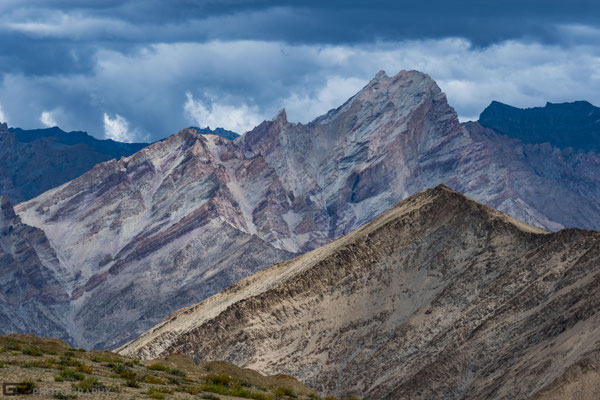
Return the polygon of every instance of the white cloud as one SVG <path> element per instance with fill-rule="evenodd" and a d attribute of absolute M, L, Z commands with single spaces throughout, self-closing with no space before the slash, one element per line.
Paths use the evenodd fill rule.
<path fill-rule="evenodd" d="M 225 104 L 221 104 L 212 99 L 208 105 L 199 100 L 195 100 L 192 94 L 187 91 L 186 96 L 187 99 L 184 105 L 184 109 L 190 121 L 203 128 L 208 126 L 214 128 L 221 127 L 241 134 L 255 127 L 261 120 L 256 106 L 251 107 L 246 104 L 235 106 Z"/>
<path fill-rule="evenodd" d="M 128 118 L 129 127 L 117 129 L 119 118 L 113 114 L 104 123 L 105 130 L 132 140 L 142 134 L 152 139 L 160 139 L 190 124 L 226 128 L 242 133 L 265 119 L 273 118 L 279 109 L 285 106 L 289 121 L 306 122 L 340 105 L 364 85 L 382 68 L 391 76 L 404 68 L 424 71 L 438 82 L 462 120 L 475 118 L 493 99 L 519 107 L 543 106 L 546 102 L 585 100 L 600 106 L 600 47 L 578 42 L 559 46 L 523 41 L 507 41 L 483 48 L 474 46 L 466 39 L 447 39 L 330 46 L 296 45 L 263 41 L 217 41 L 201 43 L 161 43 L 124 53 L 102 49 L 96 53 L 94 72 L 87 74 L 35 76 L 6 73 L 0 83 L 0 103 L 10 104 L 11 123 L 17 126 L 34 126 L 39 123 L 39 115 L 30 110 L 52 110 L 52 115 L 65 129 L 86 130 L 98 136 L 102 136 L 103 120 L 99 118 L 105 110 L 117 110 Z"/>
<path fill-rule="evenodd" d="M 123 117 L 118 114 L 117 113 L 113 119 L 105 112 L 103 117 L 104 125 L 104 129 L 106 138 L 121 142 L 125 142 L 130 143 L 135 141 L 135 135 L 129 129 L 129 125 L 127 120 Z"/>
<path fill-rule="evenodd" d="M 291 120 L 305 123 L 309 122 L 317 116 L 325 114 L 328 111 L 338 107 L 364 87 L 369 80 L 352 77 L 346 78 L 338 76 L 333 76 L 328 79 L 324 87 L 318 89 L 313 93 L 301 94 L 303 93 L 292 93 L 284 102 L 286 113 L 290 116 Z"/>
<path fill-rule="evenodd" d="M 1 103 L 0 105 L 0 123 L 6 123 L 8 124 L 7 118 L 5 113 L 3 109 Z"/>
<path fill-rule="evenodd" d="M 58 125 L 53 116 L 51 112 L 47 111 L 43 111 L 41 114 L 40 118 L 40 122 L 46 127 L 54 127 Z"/>

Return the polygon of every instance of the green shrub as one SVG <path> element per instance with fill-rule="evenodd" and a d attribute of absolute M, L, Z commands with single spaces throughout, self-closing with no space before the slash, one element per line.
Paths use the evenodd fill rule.
<path fill-rule="evenodd" d="M 159 377 L 151 375 L 146 375 L 144 379 L 145 384 L 146 383 L 153 384 L 158 384 L 163 385 L 165 384 L 165 380 Z"/>
<path fill-rule="evenodd" d="M 127 378 L 126 381 L 126 386 L 134 388 L 140 388 L 139 381 L 135 377 L 133 378 Z"/>
<path fill-rule="evenodd" d="M 110 368 L 118 375 L 120 375 L 122 372 L 126 370 L 126 366 L 122 363 L 115 363 L 111 362 L 105 365 Z"/>
<path fill-rule="evenodd" d="M 186 377 L 188 375 L 187 372 L 184 371 L 179 369 L 172 369 L 168 372 L 174 375 L 182 377 Z"/>
<path fill-rule="evenodd" d="M 16 351 L 21 351 L 22 349 L 20 344 L 16 342 L 12 341 L 10 341 L 4 346 L 5 348 L 5 350 Z"/>
<path fill-rule="evenodd" d="M 224 374 L 220 374 L 218 375 L 214 374 L 212 375 L 208 375 L 204 377 L 204 380 L 209 383 L 216 385 L 220 385 L 229 386 L 232 382 L 232 378 L 229 376 Z"/>
<path fill-rule="evenodd" d="M 157 399 L 161 399 L 165 398 L 167 393 L 171 393 L 171 389 L 162 388 L 153 387 L 149 388 L 147 392 L 146 392 L 149 397 Z"/>
<path fill-rule="evenodd" d="M 39 348 L 34 346 L 30 346 L 22 351 L 23 354 L 26 355 L 32 356 L 39 357 L 44 355 L 44 352 Z"/>
<path fill-rule="evenodd" d="M 91 374 L 93 371 L 93 369 L 89 366 L 83 364 L 78 367 L 77 366 L 77 371 L 84 373 Z"/>
<path fill-rule="evenodd" d="M 157 363 L 155 363 L 145 367 L 149 370 L 158 371 L 166 371 L 164 372 L 170 371 L 170 368 L 164 365 Z"/>
<path fill-rule="evenodd" d="M 61 356 L 59 362 L 61 365 L 66 366 L 71 366 L 78 367 L 82 365 L 82 363 L 78 360 L 73 360 L 72 358 L 65 356 Z"/>
<path fill-rule="evenodd" d="M 220 400 L 220 397 L 217 396 L 213 394 L 208 393 L 210 394 L 205 394 L 201 395 L 202 400 L 203 399 L 212 400 Z"/>
<path fill-rule="evenodd" d="M 132 379 L 136 378 L 136 376 L 135 372 L 129 369 L 125 369 L 118 375 L 122 378 L 127 379 Z"/>
<path fill-rule="evenodd" d="M 68 369 L 64 369 L 59 372 L 59 376 L 63 378 L 63 380 L 70 381 L 80 381 L 84 380 L 85 376 L 85 375 L 79 372 L 72 370 Z"/>

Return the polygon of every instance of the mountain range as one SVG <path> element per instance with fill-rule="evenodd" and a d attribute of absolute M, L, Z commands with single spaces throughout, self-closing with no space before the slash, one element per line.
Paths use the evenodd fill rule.
<path fill-rule="evenodd" d="M 284 110 L 234 141 L 189 129 L 147 146 L 132 155 L 97 164 L 81 176 L 14 206 L 5 198 L 0 229 L 8 234 L 2 242 L 0 268 L 8 273 L 0 297 L 5 331 L 33 332 L 45 336 L 52 335 L 82 347 L 115 348 L 145 332 L 175 310 L 199 302 L 263 268 L 314 250 L 363 226 L 408 196 L 442 183 L 526 223 L 551 232 L 567 227 L 600 228 L 600 160 L 597 153 L 588 149 L 555 146 L 550 142 L 529 142 L 477 123 L 461 124 L 442 91 L 430 77 L 417 71 L 403 71 L 390 78 L 382 71 L 348 102 L 307 124 L 290 123 Z"/>
<path fill-rule="evenodd" d="M 293 375 L 320 392 L 334 393 L 342 399 L 353 395 L 365 400 L 428 399 L 592 399 L 600 393 L 600 379 L 597 373 L 600 362 L 600 273 L 600 232 L 571 229 L 550 233 L 526 224 L 440 185 L 404 200 L 363 227 L 316 250 L 261 271 L 197 305 L 181 309 L 144 334 L 119 349 L 120 354 L 148 359 L 180 352 L 201 363 L 211 360 L 223 360 L 268 373 L 279 371 Z"/>
<path fill-rule="evenodd" d="M 31 199 L 50 189 L 57 187 L 82 175 L 98 163 L 130 156 L 148 145 L 147 143 L 123 143 L 109 139 L 100 141 L 84 132 L 76 131 L 66 132 L 57 127 L 42 129 L 25 130 L 18 128 L 10 128 L 4 123 L 0 123 L 0 194 L 8 196 L 11 202 L 16 203 Z M 215 134 L 232 140 L 239 136 L 236 133 L 219 128 L 212 130 L 208 128 L 193 128 L 202 134 Z"/>

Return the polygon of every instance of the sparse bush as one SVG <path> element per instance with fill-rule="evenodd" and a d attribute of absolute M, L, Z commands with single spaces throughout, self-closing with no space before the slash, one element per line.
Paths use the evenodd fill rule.
<path fill-rule="evenodd" d="M 127 378 L 126 381 L 126 386 L 134 388 L 140 388 L 139 382 L 138 382 L 137 378 L 133 377 L 135 378 Z"/>
<path fill-rule="evenodd" d="M 213 394 L 208 393 L 210 394 L 205 394 L 201 395 L 202 400 L 203 399 L 212 400 L 220 400 L 220 397 L 217 396 Z"/>
<path fill-rule="evenodd" d="M 64 352 L 64 356 L 70 358 L 75 357 L 75 353 L 72 351 L 69 350 Z"/>
<path fill-rule="evenodd" d="M 85 376 L 85 375 L 79 372 L 72 370 L 68 369 L 64 369 L 59 372 L 59 376 L 63 378 L 63 380 L 72 381 L 80 381 L 84 380 Z"/>
<path fill-rule="evenodd" d="M 73 360 L 72 358 L 65 356 L 61 356 L 59 362 L 62 366 L 69 366 L 78 367 L 82 365 L 82 363 L 78 360 Z"/>
<path fill-rule="evenodd" d="M 14 351 L 20 351 L 22 350 L 21 345 L 16 342 L 12 341 L 10 341 L 5 345 L 5 349 L 7 350 Z"/>
<path fill-rule="evenodd" d="M 204 380 L 209 383 L 216 385 L 221 385 L 228 386 L 231 384 L 232 380 L 233 379 L 229 376 L 224 374 L 215 374 L 211 375 L 204 376 Z"/>
<path fill-rule="evenodd" d="M 173 369 L 169 370 L 169 373 L 174 375 L 182 377 L 186 377 L 188 375 L 187 372 L 184 371 L 179 369 Z"/>
<path fill-rule="evenodd" d="M 135 372 L 129 369 L 125 369 L 119 374 L 121 378 L 128 379 L 136 378 L 136 376 Z"/>
<path fill-rule="evenodd" d="M 39 348 L 34 346 L 30 346 L 22 351 L 23 354 L 26 355 L 38 357 L 40 357 L 44 355 L 44 352 Z"/>
<path fill-rule="evenodd" d="M 153 384 L 158 384 L 163 385 L 165 384 L 165 380 L 159 377 L 151 375 L 146 375 L 144 379 L 145 384 L 146 383 Z"/>
<path fill-rule="evenodd" d="M 148 389 L 147 394 L 149 397 L 157 399 L 161 399 L 165 398 L 167 393 L 171 393 L 173 391 L 172 390 L 165 388 L 152 387 Z"/>
<path fill-rule="evenodd" d="M 84 373 L 90 374 L 94 371 L 93 370 L 91 367 L 84 364 L 83 364 L 78 367 L 77 366 L 77 371 Z"/>
<path fill-rule="evenodd" d="M 170 370 L 170 368 L 169 367 L 158 363 L 155 363 L 145 367 L 149 370 L 158 371 L 164 371 L 166 372 Z"/>
<path fill-rule="evenodd" d="M 179 385 L 183 383 L 183 381 L 179 378 L 174 376 L 170 376 L 169 378 L 168 376 L 168 383 L 174 385 Z"/>

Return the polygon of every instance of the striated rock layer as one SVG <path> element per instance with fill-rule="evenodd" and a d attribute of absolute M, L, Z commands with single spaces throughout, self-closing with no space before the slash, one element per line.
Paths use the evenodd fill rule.
<path fill-rule="evenodd" d="M 411 194 L 442 183 L 533 225 L 554 231 L 566 226 L 600 227 L 600 160 L 595 152 L 582 153 L 523 143 L 476 124 L 462 126 L 440 89 L 426 74 L 406 70 L 390 78 L 383 71 L 343 105 L 305 125 L 288 122 L 285 111 L 233 141 L 187 129 L 147 147 L 129 157 L 100 164 L 82 176 L 15 207 L 23 222 L 44 231 L 59 261 L 63 285 L 71 307 L 63 322 L 77 345 L 89 347 L 115 347 L 138 335 L 178 308 L 196 303 L 262 268 L 316 248 L 358 228 Z"/>
<path fill-rule="evenodd" d="M 596 371 L 600 365 L 600 232 L 571 229 L 549 234 L 469 199 L 443 185 L 408 198 L 363 227 L 323 247 L 261 271 L 197 305 L 179 310 L 160 324 L 118 350 L 121 354 L 146 358 L 181 352 L 200 362 L 222 359 L 267 373 L 278 370 L 293 375 L 316 389 L 344 396 L 356 395 L 366 399 L 499 399 L 564 398 L 580 392 L 583 400 L 600 391 L 600 379 Z"/>

